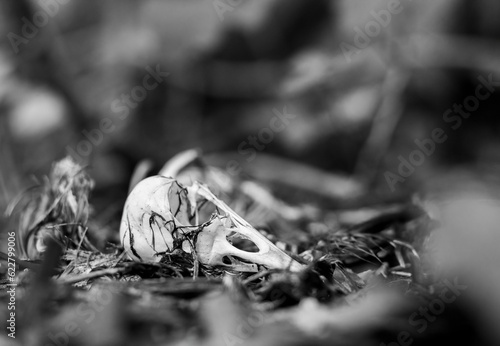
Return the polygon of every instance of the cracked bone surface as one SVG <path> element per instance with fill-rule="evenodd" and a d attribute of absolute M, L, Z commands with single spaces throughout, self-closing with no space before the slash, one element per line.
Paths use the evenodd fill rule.
<path fill-rule="evenodd" d="M 154 176 L 145 179 L 137 184 L 128 197 L 124 209 L 120 229 L 120 239 L 129 256 L 136 261 L 158 262 L 166 255 L 184 251 L 191 252 L 195 250 L 198 259 L 202 264 L 227 268 L 236 271 L 256 272 L 259 264 L 270 269 L 288 269 L 292 271 L 299 271 L 304 267 L 276 246 L 224 203 L 213 195 L 207 187 L 197 182 L 189 187 L 182 186 L 174 179 L 161 176 Z M 237 247 L 238 242 L 250 243 L 253 251 L 245 251 Z"/>

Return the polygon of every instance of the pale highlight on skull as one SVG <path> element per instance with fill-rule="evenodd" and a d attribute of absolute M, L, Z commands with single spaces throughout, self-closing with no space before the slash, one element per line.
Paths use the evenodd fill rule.
<path fill-rule="evenodd" d="M 161 260 L 164 255 L 182 251 L 195 252 L 201 264 L 224 267 L 235 271 L 258 271 L 257 264 L 270 268 L 290 269 L 295 272 L 304 267 L 277 247 L 264 236 L 233 211 L 222 201 L 218 199 L 203 185 L 197 182 L 189 187 L 183 187 L 174 179 L 161 176 L 155 176 L 146 179 L 137 184 L 128 197 L 125 205 L 120 228 L 120 237 L 123 245 L 129 256 L 136 261 L 156 262 Z M 250 241 L 256 251 L 245 251 L 235 246 L 240 241 Z"/>

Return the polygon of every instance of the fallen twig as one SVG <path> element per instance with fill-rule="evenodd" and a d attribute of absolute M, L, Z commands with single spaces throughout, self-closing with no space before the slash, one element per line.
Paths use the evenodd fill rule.
<path fill-rule="evenodd" d="M 70 277 L 57 280 L 60 284 L 74 284 L 79 282 L 104 276 L 108 275 L 123 274 L 131 269 L 128 267 L 117 267 L 113 268 L 108 268 L 93 272 L 77 276 Z"/>

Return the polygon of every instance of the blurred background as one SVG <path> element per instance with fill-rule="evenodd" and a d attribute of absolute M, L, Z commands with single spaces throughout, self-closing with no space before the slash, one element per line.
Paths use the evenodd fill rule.
<path fill-rule="evenodd" d="M 480 78 L 499 71 L 497 39 L 500 32 L 497 16 L 500 6 L 495 0 L 391 1 L 304 0 L 242 1 L 32 1 L 1 1 L 0 6 L 0 132 L 0 172 L 1 209 L 29 184 L 30 175 L 46 175 L 53 161 L 69 154 L 87 164 L 96 183 L 95 204 L 124 199 L 132 170 L 143 159 L 151 159 L 156 169 L 180 150 L 200 147 L 211 163 L 225 168 L 230 157 L 253 170 L 274 165 L 268 154 L 304 163 L 357 181 L 369 190 L 388 198 L 411 191 L 433 176 L 453 168 L 490 170 L 498 160 L 498 120 L 495 114 L 499 93 L 492 91 L 486 99 L 479 101 L 467 118 L 455 113 L 444 120 L 446 111 L 475 93 Z M 407 179 L 398 174 L 399 155 L 408 160 L 417 140 L 430 139 L 435 128 L 441 128 L 446 138 Z M 282 131 L 265 132 L 277 112 L 294 115 Z M 277 163 L 272 171 L 286 176 L 288 169 Z M 247 136 L 255 136 L 259 142 L 252 144 Z M 386 176 L 389 171 L 401 177 Z"/>

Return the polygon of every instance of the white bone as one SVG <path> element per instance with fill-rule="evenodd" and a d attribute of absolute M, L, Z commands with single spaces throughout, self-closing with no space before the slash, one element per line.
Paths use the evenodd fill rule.
<path fill-rule="evenodd" d="M 179 248 L 187 250 L 186 241 L 195 240 L 193 245 L 199 260 L 202 264 L 229 268 L 236 271 L 257 271 L 257 264 L 270 268 L 289 269 L 293 271 L 300 271 L 304 266 L 293 259 L 277 247 L 225 204 L 214 196 L 207 187 L 197 182 L 185 189 L 173 179 L 160 176 L 154 176 L 141 181 L 132 191 L 126 201 L 120 228 L 120 238 L 125 249 L 131 258 L 138 261 L 159 261 L 165 255 L 179 250 L 174 249 L 175 244 L 180 244 Z M 226 238 L 232 234 L 251 241 L 258 247 L 258 252 L 244 251 L 233 246 Z M 202 206 L 208 202 L 218 210 L 215 214 L 203 215 Z"/>
<path fill-rule="evenodd" d="M 197 182 L 196 181 L 190 189 L 212 203 L 221 210 L 225 212 L 230 220 L 234 225 L 234 227 L 224 227 L 221 222 L 209 226 L 198 236 L 198 240 L 203 239 L 197 243 L 197 251 L 201 261 L 205 261 L 209 264 L 213 265 L 217 264 L 221 265 L 224 255 L 236 256 L 250 262 L 260 264 L 270 268 L 289 269 L 293 271 L 299 271 L 304 266 L 294 260 L 271 242 L 242 218 L 228 207 L 225 203 L 214 196 L 207 187 Z M 229 243 L 226 237 L 232 232 L 238 233 L 243 238 L 249 239 L 259 248 L 259 252 L 249 252 L 238 249 Z M 211 249 L 206 244 L 210 241 L 214 242 Z"/>

